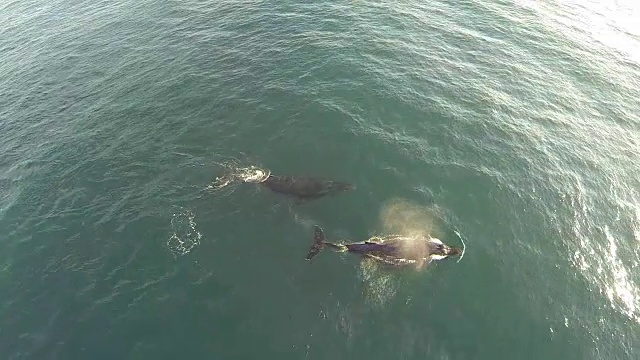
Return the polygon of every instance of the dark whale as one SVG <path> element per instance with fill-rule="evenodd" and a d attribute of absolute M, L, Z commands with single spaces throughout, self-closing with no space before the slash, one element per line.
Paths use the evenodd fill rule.
<path fill-rule="evenodd" d="M 312 199 L 316 199 L 324 196 L 352 190 L 356 188 L 354 184 L 312 177 L 272 175 L 269 169 L 263 169 L 253 166 L 232 168 L 229 172 L 216 178 L 214 182 L 208 188 L 218 190 L 235 183 L 245 183 L 258 184 L 267 188 L 274 192 L 294 197 L 301 201 Z"/>
<path fill-rule="evenodd" d="M 349 183 L 309 177 L 283 176 L 271 175 L 259 184 L 268 188 L 272 191 L 278 193 L 294 197 L 300 200 L 316 199 L 325 196 L 353 190 L 355 186 Z"/>
<path fill-rule="evenodd" d="M 338 252 L 349 252 L 386 264 L 396 266 L 427 264 L 434 260 L 439 260 L 444 259 L 450 256 L 458 256 L 462 254 L 462 249 L 457 247 L 453 247 L 443 244 L 439 239 L 428 237 L 423 237 L 417 239 L 399 235 L 389 235 L 382 237 L 373 237 L 363 242 L 342 244 L 327 242 L 323 230 L 315 224 L 314 229 L 314 242 L 305 259 L 310 260 L 318 254 L 324 247 L 329 247 Z"/>

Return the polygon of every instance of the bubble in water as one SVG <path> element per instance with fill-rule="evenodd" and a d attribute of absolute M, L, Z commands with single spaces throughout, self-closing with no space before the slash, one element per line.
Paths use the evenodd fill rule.
<path fill-rule="evenodd" d="M 200 244 L 200 241 L 202 237 L 201 233 L 196 229 L 195 216 L 191 211 L 187 210 L 180 213 L 174 214 L 171 220 L 171 225 L 173 233 L 169 238 L 167 242 L 167 248 L 176 256 L 181 256 L 185 255 Z"/>
<path fill-rule="evenodd" d="M 384 270 L 375 260 L 365 259 L 360 264 L 359 275 L 364 284 L 364 294 L 366 302 L 376 307 L 382 307 L 396 295 L 399 284 L 398 280 L 392 273 L 386 272 Z"/>

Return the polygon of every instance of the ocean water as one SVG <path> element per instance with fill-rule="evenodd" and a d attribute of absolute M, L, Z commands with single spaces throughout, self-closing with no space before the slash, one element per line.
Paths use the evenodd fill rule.
<path fill-rule="evenodd" d="M 638 359 L 640 355 L 640 4 L 633 0 L 382 1 L 149 1 L 0 1 L 0 359 Z M 324 251 L 311 262 L 304 261 L 316 223 L 333 239 L 361 240 L 387 231 L 391 223 L 424 229 L 451 245 L 466 244 L 463 260 L 444 260 L 420 269 L 383 269 L 350 255 Z M 216 191 L 209 186 L 230 167 L 258 166 L 275 174 L 306 175 L 351 182 L 358 186 L 352 192 L 299 203 L 252 184 L 233 184 Z"/>

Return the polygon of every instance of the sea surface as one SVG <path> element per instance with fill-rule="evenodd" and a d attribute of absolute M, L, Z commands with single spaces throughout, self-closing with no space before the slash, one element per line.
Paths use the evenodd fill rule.
<path fill-rule="evenodd" d="M 368 359 L 640 359 L 640 3 L 634 0 L 235 1 L 217 0 L 154 1 L 0 0 L 0 359 Z M 463 259 L 446 259 L 418 268 L 388 269 L 346 253 L 323 251 L 312 262 L 305 259 L 317 223 L 331 240 L 357 241 L 394 231 L 425 231 L 450 245 L 466 247 Z M 234 183 L 217 190 L 211 187 L 216 178 L 252 165 L 276 175 L 311 176 L 354 183 L 355 190 L 302 203 L 252 183 Z"/>

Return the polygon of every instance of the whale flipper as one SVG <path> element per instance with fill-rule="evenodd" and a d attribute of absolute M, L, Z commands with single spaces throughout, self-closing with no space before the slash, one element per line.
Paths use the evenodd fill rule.
<path fill-rule="evenodd" d="M 337 243 L 327 242 L 323 231 L 318 225 L 314 225 L 314 242 L 307 255 L 305 260 L 310 260 L 314 257 L 326 246 L 337 252 L 342 252 L 349 251 L 349 247 L 345 245 Z"/>

